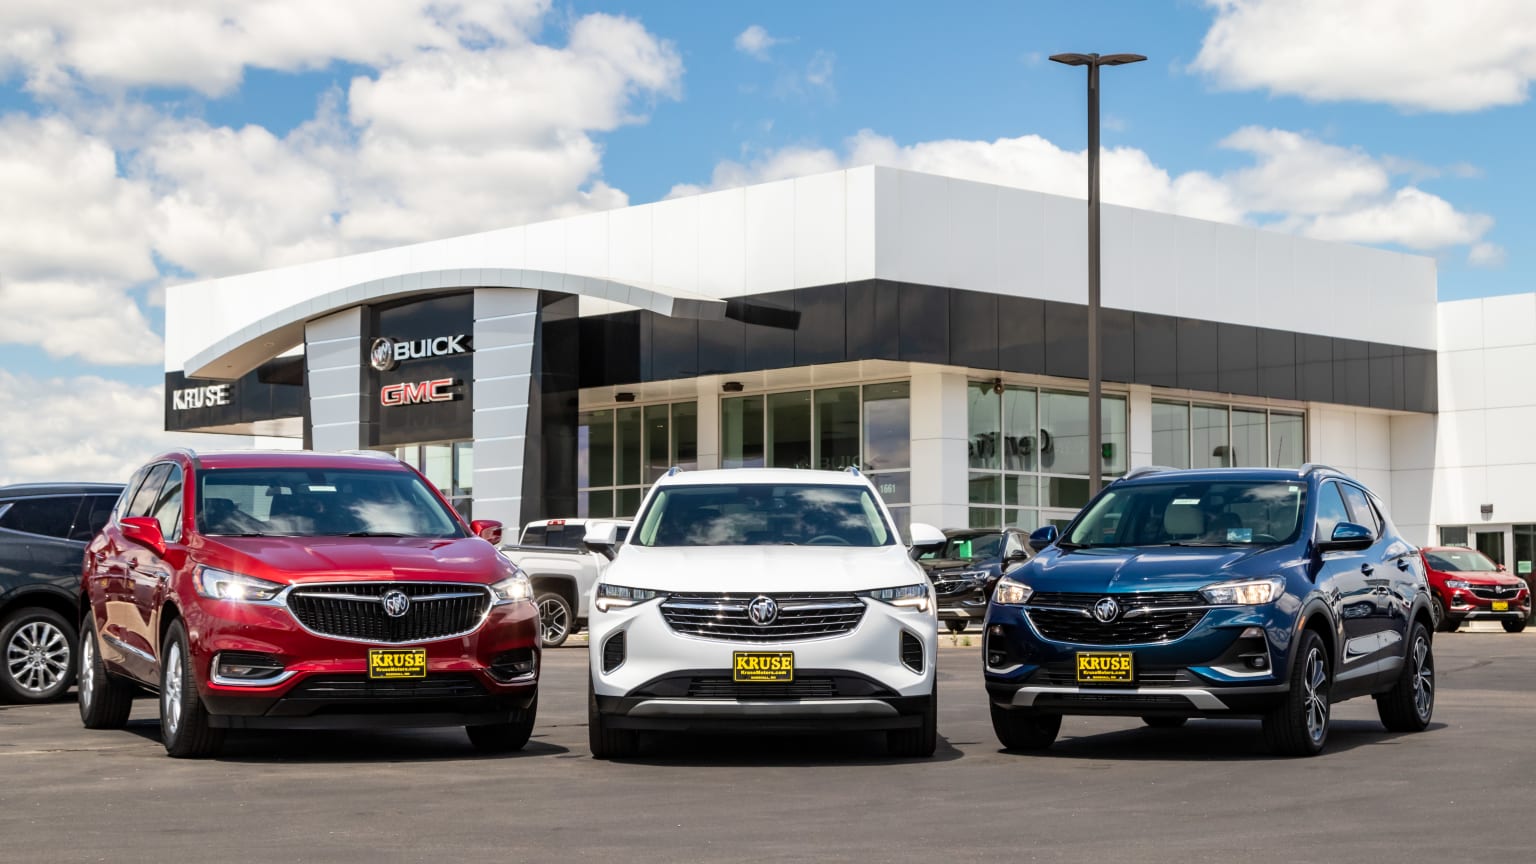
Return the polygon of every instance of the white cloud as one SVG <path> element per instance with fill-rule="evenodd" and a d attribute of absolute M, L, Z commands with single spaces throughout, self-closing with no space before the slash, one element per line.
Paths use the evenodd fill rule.
<path fill-rule="evenodd" d="M 1255 224 L 1323 239 L 1361 243 L 1394 244 L 1425 252 L 1479 243 L 1494 223 L 1490 216 L 1460 211 L 1446 200 L 1413 186 L 1392 189 L 1393 170 L 1382 160 L 1359 150 L 1332 145 L 1302 133 L 1247 126 L 1222 140 L 1221 146 L 1251 155 L 1252 164 L 1219 175 L 1196 170 L 1175 175 L 1155 163 L 1145 151 L 1128 147 L 1104 149 L 1101 163 L 1103 199 L 1110 203 L 1225 222 Z M 1086 151 L 1068 151 L 1035 134 L 991 141 L 943 140 L 904 145 L 865 129 L 846 141 L 841 153 L 830 148 L 789 147 L 743 162 L 727 160 L 716 165 L 708 186 L 680 185 L 672 189 L 673 196 L 854 166 L 876 164 L 1075 197 L 1086 196 Z"/>
<path fill-rule="evenodd" d="M 772 47 L 784 40 L 772 37 L 765 28 L 757 24 L 752 24 L 736 36 L 734 43 L 736 50 L 758 60 L 765 61 L 769 60 L 769 52 Z"/>
<path fill-rule="evenodd" d="M 1480 242 L 1473 245 L 1468 254 L 1468 263 L 1476 267 L 1494 269 L 1502 267 L 1506 260 L 1506 250 L 1500 245 L 1489 242 Z"/>
<path fill-rule="evenodd" d="M 41 378 L 0 370 L 0 403 L 8 407 L 0 415 L 0 485 L 25 481 L 59 480 L 124 482 L 135 468 L 160 451 L 175 446 L 227 447 L 250 440 L 225 436 L 167 433 L 162 431 L 164 410 L 161 387 L 143 387 L 97 377 Z"/>
<path fill-rule="evenodd" d="M 1460 112 L 1524 103 L 1536 73 L 1536 18 L 1529 0 L 1208 0 L 1216 16 L 1191 67 L 1207 75 L 1219 86 L 1231 89 L 1263 89 L 1316 101 L 1350 100 L 1384 102 L 1406 110 Z"/>
<path fill-rule="evenodd" d="M 817 50 L 807 65 L 805 75 L 806 83 L 813 87 L 831 88 L 835 64 L 835 55 L 825 50 Z"/>

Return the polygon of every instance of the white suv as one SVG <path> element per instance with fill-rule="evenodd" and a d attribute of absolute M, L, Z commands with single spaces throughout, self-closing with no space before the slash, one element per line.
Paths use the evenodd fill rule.
<path fill-rule="evenodd" d="M 854 729 L 888 730 L 889 748 L 900 756 L 930 756 L 936 748 L 936 611 L 931 584 L 900 541 L 889 513 L 871 483 L 856 472 L 749 469 L 679 473 L 675 469 L 652 487 L 626 540 L 593 589 L 590 624 L 589 736 L 594 757 L 611 759 L 635 752 L 638 731 L 732 730 L 771 731 Z M 913 525 L 913 535 L 928 542 L 943 535 L 929 526 Z M 613 531 L 598 526 L 588 536 L 589 544 L 604 545 Z"/>

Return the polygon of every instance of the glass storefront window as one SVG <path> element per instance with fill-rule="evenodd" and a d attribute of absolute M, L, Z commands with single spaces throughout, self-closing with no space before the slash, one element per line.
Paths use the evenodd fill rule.
<path fill-rule="evenodd" d="M 616 485 L 621 486 L 639 484 L 642 480 L 641 462 L 643 421 L 640 407 L 618 409 L 616 413 L 615 434 L 615 453 Z"/>
<path fill-rule="evenodd" d="M 473 475 L 474 471 L 473 448 L 473 442 L 465 442 L 454 443 L 454 480 L 453 497 L 469 497 L 473 495 Z"/>
<path fill-rule="evenodd" d="M 613 454 L 614 444 L 613 413 L 610 409 L 580 414 L 578 421 L 578 488 L 613 486 Z"/>
<path fill-rule="evenodd" d="M 1236 466 L 1249 467 L 1264 467 L 1268 460 L 1267 431 L 1267 412 L 1233 408 L 1231 416 L 1231 446 L 1230 463 Z"/>
<path fill-rule="evenodd" d="M 863 468 L 868 472 L 910 468 L 910 386 L 908 382 L 866 385 L 863 390 L 864 444 Z"/>
<path fill-rule="evenodd" d="M 1271 467 L 1298 468 L 1304 463 L 1304 419 L 1302 415 L 1273 413 L 1270 416 L 1270 463 Z"/>
<path fill-rule="evenodd" d="M 429 444 L 423 446 L 423 459 L 421 470 L 431 484 L 439 489 L 444 496 L 452 496 L 453 464 L 452 444 Z"/>
<path fill-rule="evenodd" d="M 825 470 L 842 470 L 860 463 L 860 394 L 858 386 L 814 391 L 815 467 Z"/>
<path fill-rule="evenodd" d="M 999 452 L 999 443 L 1002 436 L 1001 425 L 1001 408 L 998 397 L 993 391 L 991 383 L 981 382 L 968 387 L 969 466 L 973 469 L 988 469 L 995 470 L 1000 467 Z"/>
<path fill-rule="evenodd" d="M 1189 467 L 1190 442 L 1189 407 L 1188 403 L 1174 403 L 1153 401 L 1151 413 L 1153 442 L 1153 464 L 1182 469 Z"/>
<path fill-rule="evenodd" d="M 788 393 L 775 393 L 767 396 L 767 463 L 769 467 L 806 469 L 812 467 L 811 438 L 811 394 L 808 390 Z"/>
<path fill-rule="evenodd" d="M 583 412 L 578 417 L 577 440 L 577 518 L 626 517 L 634 515 L 645 487 L 675 465 L 689 469 L 697 466 L 697 404 L 689 403 L 658 404 Z"/>
<path fill-rule="evenodd" d="M 697 402 L 672 404 L 672 452 L 671 463 L 685 470 L 695 470 L 698 466 L 698 415 Z"/>
<path fill-rule="evenodd" d="M 649 484 L 660 478 L 671 466 L 670 424 L 669 419 L 670 413 L 668 404 L 644 406 L 643 410 L 645 467 L 645 482 Z"/>
<path fill-rule="evenodd" d="M 1002 433 L 1003 467 L 1009 471 L 1035 471 L 1036 467 L 1038 428 L 1036 422 L 1036 394 L 1034 390 L 1007 389 L 1003 395 L 1003 409 L 1004 429 Z"/>
<path fill-rule="evenodd" d="M 720 405 L 722 446 L 721 453 L 721 468 L 764 467 L 763 434 L 763 396 L 747 396 L 721 399 Z"/>
<path fill-rule="evenodd" d="M 1190 464 L 1193 468 L 1231 467 L 1228 434 L 1228 408 L 1196 405 L 1191 407 L 1191 434 L 1192 450 Z"/>
<path fill-rule="evenodd" d="M 394 449 L 396 457 L 421 472 L 441 493 L 465 520 L 472 519 L 474 461 L 473 456 L 473 441 L 459 441 L 403 446 Z M 515 533 L 517 526 L 508 526 L 508 530 Z"/>

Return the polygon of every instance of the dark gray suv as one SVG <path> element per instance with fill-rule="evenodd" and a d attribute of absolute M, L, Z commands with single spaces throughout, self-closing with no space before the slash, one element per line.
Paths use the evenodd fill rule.
<path fill-rule="evenodd" d="M 47 702 L 61 697 L 74 681 L 80 584 L 85 546 L 107 521 L 123 488 L 120 484 L 49 484 L 0 486 L 0 700 L 22 702 Z"/>

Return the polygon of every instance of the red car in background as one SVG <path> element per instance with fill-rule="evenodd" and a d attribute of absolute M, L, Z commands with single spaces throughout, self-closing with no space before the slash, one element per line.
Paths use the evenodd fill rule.
<path fill-rule="evenodd" d="M 1508 572 L 1479 551 L 1463 547 L 1427 547 L 1420 550 L 1432 592 L 1439 629 L 1444 632 L 1454 631 L 1464 622 L 1472 620 L 1498 620 L 1507 632 L 1518 633 L 1525 629 L 1531 610 L 1531 590 L 1524 580 Z"/>
<path fill-rule="evenodd" d="M 499 522 L 465 523 L 420 473 L 390 457 L 299 452 L 198 454 L 179 450 L 161 456 L 135 473 L 104 527 L 86 549 L 81 594 L 79 710 L 86 728 L 123 728 L 137 693 L 158 695 L 162 742 L 171 757 L 198 757 L 216 754 L 228 729 L 327 729 L 367 727 L 464 726 L 474 747 L 488 751 L 517 750 L 527 743 L 535 721 L 540 652 L 538 615 L 527 578 L 492 545 L 500 536 Z"/>

